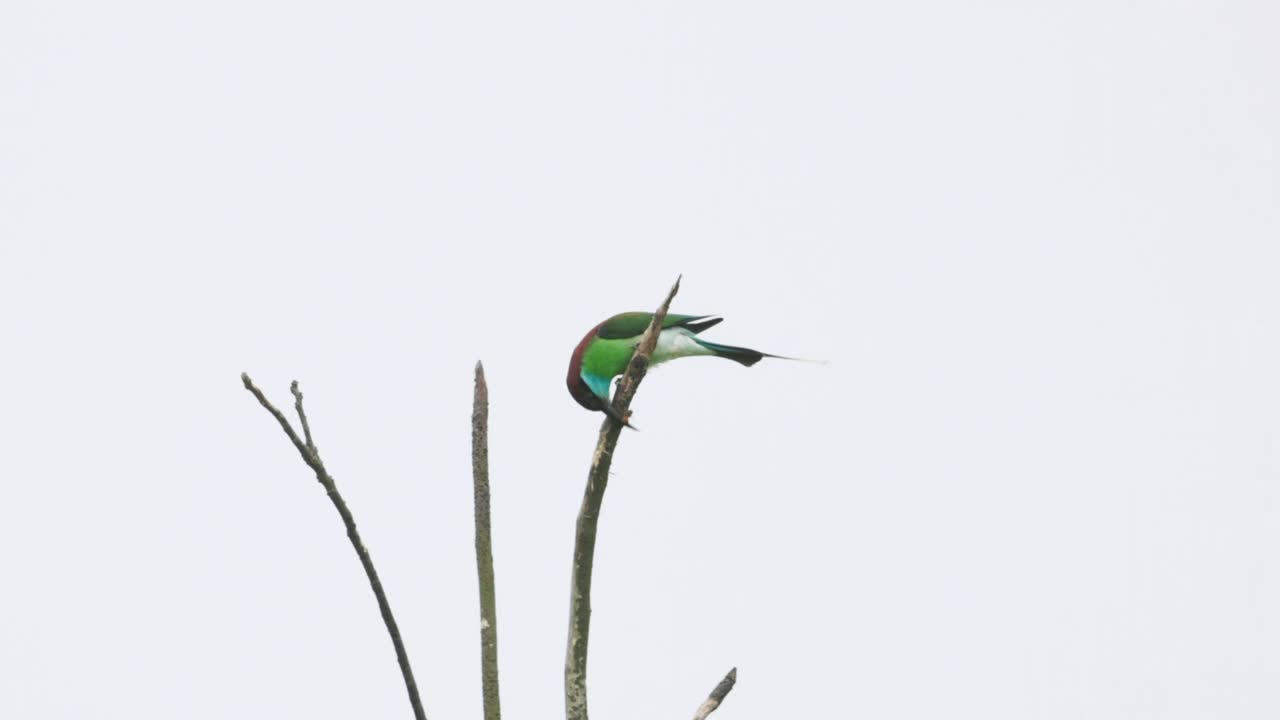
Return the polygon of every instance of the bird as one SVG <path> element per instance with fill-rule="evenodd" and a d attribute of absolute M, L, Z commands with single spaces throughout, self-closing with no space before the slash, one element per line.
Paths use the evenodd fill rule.
<path fill-rule="evenodd" d="M 612 379 L 624 373 L 634 352 L 654 315 L 648 312 L 625 312 L 611 317 L 589 330 L 572 352 L 566 380 L 570 395 L 584 408 L 605 413 L 624 425 L 630 426 L 627 418 L 617 417 L 610 404 L 610 387 Z M 715 343 L 699 338 L 699 334 L 723 321 L 722 317 L 711 315 L 691 315 L 667 314 L 649 362 L 653 366 L 681 357 L 708 356 L 725 358 L 749 367 L 766 357 L 794 360 L 800 359 L 770 354 L 747 348 Z"/>

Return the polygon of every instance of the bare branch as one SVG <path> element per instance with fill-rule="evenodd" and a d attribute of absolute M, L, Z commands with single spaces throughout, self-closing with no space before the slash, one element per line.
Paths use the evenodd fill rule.
<path fill-rule="evenodd" d="M 297 435 L 287 418 L 269 402 L 263 393 L 259 390 L 246 373 L 242 373 L 242 381 L 246 389 L 250 391 L 258 401 L 277 421 L 290 440 L 308 465 L 317 475 L 318 480 L 325 474 L 323 466 L 317 458 L 313 458 L 307 446 Z M 323 478 L 320 483 L 324 484 Z"/>
<path fill-rule="evenodd" d="M 731 669 L 728 673 L 714 689 L 705 701 L 699 707 L 695 714 L 693 720 L 705 720 L 711 713 L 717 709 L 736 684 L 737 676 L 737 667 Z"/>
<path fill-rule="evenodd" d="M 295 379 L 291 384 L 291 392 L 295 399 L 295 409 L 300 421 L 304 434 L 304 439 L 306 447 L 314 454 L 318 452 L 314 444 L 308 420 L 303 407 L 303 397 L 298 383 Z"/>
<path fill-rule="evenodd" d="M 475 524 L 475 542 L 480 598 L 481 620 L 482 689 L 485 720 L 501 720 L 499 691 L 496 604 L 496 590 L 492 552 L 488 458 L 488 393 L 482 364 L 477 362 L 475 370 L 474 401 L 472 419 L 472 436 Z"/>
<path fill-rule="evenodd" d="M 288 420 L 261 392 L 246 373 L 242 373 L 242 380 L 245 387 L 277 421 L 306 463 L 313 471 L 342 519 L 349 539 L 359 558 L 376 598 L 380 612 L 392 641 L 416 720 L 427 720 L 424 712 L 405 647 L 384 590 L 370 556 L 359 535 L 353 516 L 337 489 L 333 477 L 328 473 L 313 444 L 302 403 L 302 395 L 295 380 L 292 385 L 296 408 L 303 426 L 306 440 L 300 438 Z"/>
<path fill-rule="evenodd" d="M 586 679 L 590 616 L 590 594 L 597 526 L 614 450 L 623 427 L 629 416 L 629 406 L 647 370 L 649 360 L 671 303 L 679 289 L 679 277 L 657 310 L 643 336 L 614 395 L 610 410 L 601 426 L 577 523 L 573 561 L 570 604 L 570 624 L 565 666 L 565 690 L 566 716 L 568 720 L 588 720 Z"/>

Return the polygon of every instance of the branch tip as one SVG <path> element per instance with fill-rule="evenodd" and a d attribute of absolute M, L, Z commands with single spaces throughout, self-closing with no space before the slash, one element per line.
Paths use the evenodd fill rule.
<path fill-rule="evenodd" d="M 736 684 L 737 676 L 737 668 L 733 667 L 713 690 L 705 701 L 700 705 L 695 714 L 694 720 L 705 720 L 711 713 L 717 709 Z"/>
<path fill-rule="evenodd" d="M 308 420 L 303 407 L 303 396 L 298 382 L 296 379 L 291 382 L 290 389 L 295 399 L 295 410 L 299 418 L 304 434 L 304 440 L 306 448 L 313 454 L 317 454 L 317 450 L 313 440 Z"/>

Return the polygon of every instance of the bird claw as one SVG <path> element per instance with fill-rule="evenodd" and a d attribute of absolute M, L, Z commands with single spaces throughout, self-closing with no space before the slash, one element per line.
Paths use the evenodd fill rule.
<path fill-rule="evenodd" d="M 606 405 L 604 411 L 608 416 L 616 421 L 623 426 L 638 431 L 636 427 L 630 423 L 631 411 L 627 410 L 625 414 L 620 415 L 611 405 Z"/>

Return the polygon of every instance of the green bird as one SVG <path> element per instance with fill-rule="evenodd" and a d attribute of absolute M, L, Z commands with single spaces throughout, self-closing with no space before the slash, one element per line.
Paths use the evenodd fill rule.
<path fill-rule="evenodd" d="M 601 411 L 613 417 L 610 401 L 610 387 L 612 379 L 624 373 L 632 355 L 654 316 L 648 312 L 627 312 L 613 316 L 591 329 L 573 351 L 567 375 L 567 386 L 572 397 L 587 410 Z M 740 347 L 712 343 L 697 337 L 700 333 L 721 322 L 723 318 L 707 315 L 689 315 L 667 314 L 650 360 L 651 367 L 676 358 L 695 356 L 712 356 L 725 358 L 749 367 L 766 357 L 794 359 Z M 625 418 L 614 418 L 627 425 Z"/>

